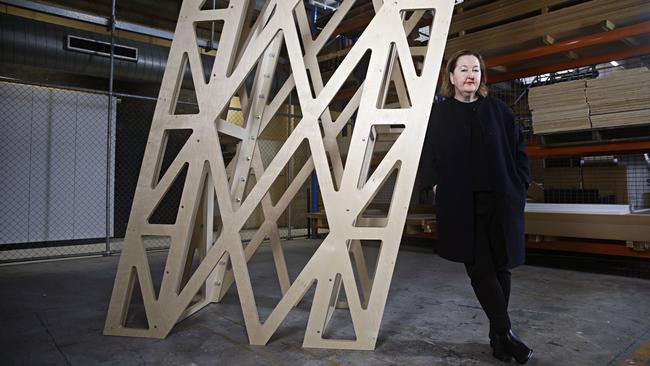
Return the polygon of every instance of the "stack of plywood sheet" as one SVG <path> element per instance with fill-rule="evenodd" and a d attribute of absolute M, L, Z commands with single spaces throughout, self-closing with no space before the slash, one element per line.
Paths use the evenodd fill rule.
<path fill-rule="evenodd" d="M 617 25 L 628 25 L 647 20 L 650 13 L 650 0 L 590 0 L 586 1 L 550 0 L 523 1 L 519 0 L 500 0 L 498 1 L 467 1 L 458 5 L 458 9 L 466 8 L 462 11 L 457 11 L 452 20 L 449 34 L 458 34 L 458 36 L 448 40 L 445 52 L 446 59 L 455 51 L 466 48 L 481 52 L 486 58 L 520 50 L 524 47 L 530 47 L 530 42 L 537 42 L 547 35 L 553 35 L 558 39 L 574 37 L 576 33 L 585 34 L 585 29 L 596 25 L 606 19 Z"/>
<path fill-rule="evenodd" d="M 585 87 L 586 89 L 586 81 L 582 80 L 577 80 L 533 88 L 530 90 L 528 100 L 532 115 L 532 122 L 534 133 L 544 133 L 568 131 L 582 130 L 591 128 L 591 123 L 589 117 L 589 107 L 586 100 Z"/>
<path fill-rule="evenodd" d="M 611 127 L 644 124 L 650 124 L 650 71 L 646 68 L 638 68 L 613 73 L 602 78 L 587 81 L 586 95 L 590 110 L 591 121 L 593 128 Z"/>

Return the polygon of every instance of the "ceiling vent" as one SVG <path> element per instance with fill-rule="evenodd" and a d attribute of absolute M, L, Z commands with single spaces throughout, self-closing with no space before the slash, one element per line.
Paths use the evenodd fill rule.
<path fill-rule="evenodd" d="M 67 35 L 66 49 L 73 51 L 108 57 L 110 57 L 111 44 L 110 43 L 81 37 L 73 35 Z M 125 45 L 114 44 L 114 57 L 119 59 L 136 62 L 138 58 L 138 49 L 134 47 L 124 46 Z"/>

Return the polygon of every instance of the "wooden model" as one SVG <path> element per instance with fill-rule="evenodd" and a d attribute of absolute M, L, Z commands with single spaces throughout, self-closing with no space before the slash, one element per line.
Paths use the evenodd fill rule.
<path fill-rule="evenodd" d="M 324 84 L 316 57 L 355 1 L 345 0 L 315 39 L 310 30 L 302 0 L 269 0 L 252 26 L 249 2 L 232 0 L 226 9 L 201 10 L 205 0 L 185 0 L 182 6 L 152 124 L 103 333 L 111 335 L 164 338 L 178 322 L 212 302 L 218 302 L 235 282 L 250 343 L 265 345 L 291 309 L 315 286 L 315 293 L 303 345 L 311 348 L 374 349 L 387 297 L 427 125 L 454 2 L 450 0 L 373 0 L 376 15 L 329 80 Z M 294 281 L 290 282 L 278 233 L 277 220 L 315 169 L 331 231 Z M 270 238 L 283 297 L 264 323 L 259 319 L 247 264 L 266 236 Z M 265 170 L 256 141 L 295 87 L 303 117 Z M 206 83 L 196 43 L 195 22 L 215 20 L 225 22 L 211 75 Z M 365 81 L 334 121 L 327 107 L 364 54 L 371 52 Z M 311 156 L 275 205 L 267 192 L 303 140 L 308 142 Z M 183 169 L 187 169 L 178 215 L 174 224 L 151 224 L 148 219 Z M 323 334 L 343 287 L 357 339 L 353 340 L 323 339 Z M 172 242 L 158 293 L 155 288 L 142 239 L 146 236 L 168 236 Z M 363 218 L 361 214 L 393 171 L 398 174 L 387 218 Z M 185 64 L 190 64 L 199 107 L 199 114 L 174 114 Z M 173 162 L 158 180 L 168 134 L 177 129 L 192 130 L 191 135 Z M 136 280 L 141 290 L 149 328 L 129 328 L 124 325 Z M 372 174 L 368 174 L 375 135 L 398 128 L 399 136 Z M 282 45 L 286 47 L 292 74 L 272 100 L 267 99 Z M 245 249 L 239 231 L 258 205 L 263 209 L 264 222 Z M 367 273 L 359 240 L 378 240 L 382 242 L 373 277 Z M 427 47 L 411 52 L 406 35 L 419 28 L 426 12 L 431 26 Z M 356 110 L 357 116 L 344 166 L 337 143 L 337 136 Z M 239 96 L 246 121 L 242 128 L 221 118 L 235 95 Z M 240 140 L 236 156 L 226 168 L 219 141 L 221 134 Z M 400 106 L 390 109 L 384 108 L 390 83 L 397 88 Z M 359 270 L 363 292 L 357 289 L 350 254 Z M 419 75 L 415 70 L 412 52 L 425 57 Z M 223 224 L 216 231 L 213 224 L 216 200 Z M 251 168 L 257 181 L 244 198 L 245 189 Z M 202 260 L 193 273 L 188 272 L 196 251 Z M 254 71 L 255 81 L 249 91 L 244 85 L 246 77 Z"/>

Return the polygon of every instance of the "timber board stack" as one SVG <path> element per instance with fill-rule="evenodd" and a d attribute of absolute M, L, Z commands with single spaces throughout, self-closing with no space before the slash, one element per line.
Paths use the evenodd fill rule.
<path fill-rule="evenodd" d="M 646 68 L 637 68 L 613 73 L 602 78 L 587 81 L 586 95 L 590 110 L 592 128 L 617 127 L 650 123 L 650 71 Z"/>
<path fill-rule="evenodd" d="M 529 93 L 529 106 L 532 113 L 532 123 L 534 133 L 539 134 L 617 127 L 623 127 L 635 125 L 650 124 L 650 72 L 646 67 L 621 71 L 618 71 L 597 79 L 572 81 L 532 88 Z"/>
<path fill-rule="evenodd" d="M 532 88 L 529 93 L 529 106 L 532 113 L 532 124 L 534 133 L 539 134 L 555 132 L 586 130 L 592 127 L 589 116 L 589 106 L 587 103 L 585 92 L 586 84 L 586 80 L 578 80 L 565 82 Z"/>
<path fill-rule="evenodd" d="M 466 0 L 457 6 L 451 24 L 445 54 L 446 58 L 457 50 L 467 48 L 481 52 L 487 58 L 542 45 L 541 41 L 548 36 L 557 41 L 580 35 L 603 31 L 598 25 L 607 20 L 618 28 L 650 19 L 650 0 L 594 0 L 578 2 L 571 0 L 500 0 L 487 2 L 480 0 Z"/>

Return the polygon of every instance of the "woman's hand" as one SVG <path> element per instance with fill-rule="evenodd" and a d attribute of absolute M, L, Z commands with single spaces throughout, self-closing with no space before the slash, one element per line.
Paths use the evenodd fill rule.
<path fill-rule="evenodd" d="M 434 194 L 435 194 L 437 189 L 437 185 L 434 185 L 432 188 Z"/>

